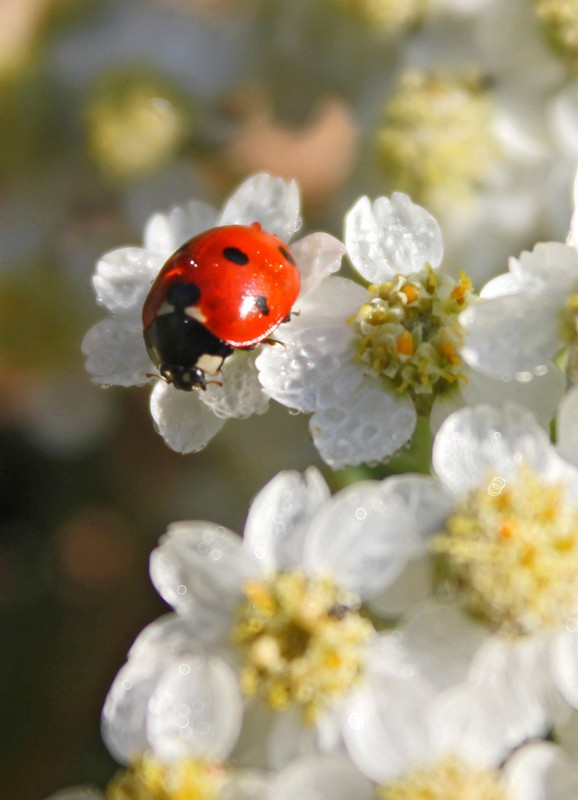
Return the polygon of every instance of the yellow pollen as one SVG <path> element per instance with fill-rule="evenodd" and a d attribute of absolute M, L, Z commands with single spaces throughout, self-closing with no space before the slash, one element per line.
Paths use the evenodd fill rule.
<path fill-rule="evenodd" d="M 363 674 L 365 646 L 373 631 L 371 623 L 359 615 L 357 599 L 341 591 L 329 579 L 309 578 L 300 572 L 285 572 L 260 582 L 250 581 L 245 588 L 245 600 L 238 609 L 236 624 L 231 631 L 232 642 L 239 648 L 244 665 L 241 672 L 241 689 L 248 695 L 259 694 L 274 711 L 283 711 L 292 706 L 301 709 L 305 722 L 312 722 L 334 700 L 355 686 Z M 261 598 L 259 603 L 254 602 L 255 597 Z"/>
<path fill-rule="evenodd" d="M 578 510 L 566 501 L 562 484 L 545 484 L 529 466 L 524 465 L 500 492 L 496 493 L 496 482 L 504 479 L 489 478 L 487 485 L 475 490 L 460 503 L 446 524 L 446 530 L 431 540 L 431 551 L 441 557 L 442 571 L 470 611 L 499 630 L 520 636 L 563 627 L 578 603 Z"/>
<path fill-rule="evenodd" d="M 352 321 L 358 334 L 356 359 L 380 376 L 398 392 L 410 394 L 419 414 L 427 415 L 436 397 L 452 388 L 459 381 L 464 381 L 460 351 L 463 340 L 463 332 L 458 322 L 458 315 L 473 298 L 470 280 L 463 274 L 458 282 L 453 278 L 428 267 L 410 276 L 397 275 L 392 281 L 367 287 L 372 299 L 362 305 L 356 317 Z"/>
<path fill-rule="evenodd" d="M 161 763 L 151 756 L 146 756 L 115 776 L 106 789 L 106 800 L 219 800 L 224 794 L 227 772 L 219 765 L 189 759 L 176 762 L 169 765 Z"/>
<path fill-rule="evenodd" d="M 544 33 L 545 37 L 552 48 L 566 63 L 570 70 L 576 72 L 578 68 L 578 4 L 573 0 L 534 0 L 535 13 Z"/>
<path fill-rule="evenodd" d="M 475 767 L 464 762 L 457 758 L 447 758 L 441 761 L 417 768 L 398 779 L 378 789 L 379 800 L 507 800 L 507 792 L 500 774 L 496 770 Z"/>

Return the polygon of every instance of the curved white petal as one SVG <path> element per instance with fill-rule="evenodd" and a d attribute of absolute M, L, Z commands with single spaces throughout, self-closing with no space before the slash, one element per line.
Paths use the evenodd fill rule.
<path fill-rule="evenodd" d="M 390 619 L 396 618 L 418 604 L 422 602 L 432 593 L 432 575 L 431 560 L 429 556 L 409 560 L 400 574 L 387 588 L 384 592 L 373 598 L 369 598 L 368 605 L 373 613 L 383 618 Z"/>
<path fill-rule="evenodd" d="M 356 270 L 370 283 L 382 283 L 397 274 L 407 275 L 420 270 L 428 263 L 436 269 L 440 264 L 443 254 L 443 241 L 441 231 L 435 219 L 423 208 L 413 203 L 407 195 L 395 192 L 390 199 L 379 196 L 372 205 L 368 197 L 361 197 L 345 217 L 345 241 L 348 254 Z"/>
<path fill-rule="evenodd" d="M 412 528 L 416 537 L 424 542 L 433 534 L 441 530 L 447 517 L 451 512 L 455 503 L 454 499 L 436 479 L 428 476 L 413 474 L 386 477 L 381 483 L 382 496 L 385 502 L 389 503 L 389 498 L 401 500 L 411 519 Z"/>
<path fill-rule="evenodd" d="M 575 466 L 578 466 L 578 385 L 569 390 L 561 401 L 558 412 L 557 419 L 557 447 L 558 451 L 563 458 Z"/>
<path fill-rule="evenodd" d="M 109 317 L 95 324 L 86 334 L 82 343 L 82 351 L 86 358 L 85 367 L 93 377 L 93 381 L 105 385 L 131 386 L 144 384 L 150 381 L 150 373 L 155 371 L 146 350 L 143 337 L 142 323 L 140 315 L 128 314 Z"/>
<path fill-rule="evenodd" d="M 243 704 L 237 679 L 230 667 L 219 658 L 189 654 L 182 656 L 169 665 L 160 679 L 150 701 L 147 722 L 147 735 L 154 753 L 162 760 L 169 762 L 189 757 L 200 759 L 221 761 L 227 757 L 234 746 L 239 734 L 243 713 Z"/>
<path fill-rule="evenodd" d="M 329 755 L 314 755 L 296 760 L 276 775 L 271 784 L 270 793 L 271 800 L 293 800 L 297 797 L 308 797 L 319 800 L 371 800 L 374 795 L 374 789 L 370 781 L 358 771 L 344 754 L 336 753 Z"/>
<path fill-rule="evenodd" d="M 309 425 L 314 443 L 325 462 L 335 470 L 364 463 L 373 464 L 386 460 L 410 440 L 415 428 L 417 417 L 413 404 L 407 397 L 401 397 L 382 388 L 376 379 L 368 378 L 362 381 L 358 388 L 341 403 L 332 407 L 318 410 L 312 417 Z"/>
<path fill-rule="evenodd" d="M 239 186 L 226 203 L 219 219 L 219 225 L 241 224 L 248 225 L 258 221 L 266 231 L 275 235 L 288 242 L 301 225 L 299 210 L 300 203 L 298 186 L 294 180 L 289 181 L 263 173 L 259 173 L 250 177 Z"/>
<path fill-rule="evenodd" d="M 491 299 L 507 295 L 519 293 L 523 287 L 512 273 L 508 272 L 499 275 L 487 282 L 479 293 L 480 299 Z"/>
<path fill-rule="evenodd" d="M 507 404 L 500 409 L 485 405 L 463 409 L 450 416 L 440 429 L 434 442 L 432 460 L 434 470 L 447 489 L 458 494 L 479 487 L 484 483 L 490 485 L 493 479 L 507 479 L 516 475 L 521 464 L 527 464 L 540 474 L 548 474 L 556 457 L 547 435 L 530 413 L 515 404 Z"/>
<path fill-rule="evenodd" d="M 345 247 L 339 240 L 327 233 L 318 232 L 309 235 L 291 244 L 291 249 L 298 265 L 301 277 L 301 295 L 305 294 L 317 287 L 322 280 L 340 269 L 343 256 L 345 252 Z"/>
<path fill-rule="evenodd" d="M 507 380 L 496 379 L 473 370 L 466 370 L 467 382 L 461 385 L 461 395 L 469 406 L 487 403 L 499 406 L 509 402 L 517 403 L 532 412 L 544 427 L 547 427 L 554 416 L 564 392 L 566 381 L 564 374 L 556 365 L 548 364 L 539 373 L 532 376 L 530 380 L 516 380 L 515 378 Z"/>
<path fill-rule="evenodd" d="M 561 749 L 551 742 L 534 742 L 517 750 L 505 766 L 505 774 L 508 790 L 508 797 L 512 800 L 567 800 L 578 796 L 578 770 L 575 765 Z"/>
<path fill-rule="evenodd" d="M 414 533 L 411 519 L 400 500 L 393 497 L 384 500 L 379 483 L 373 482 L 362 482 L 346 488 L 326 502 L 315 517 L 308 529 L 304 545 L 303 565 L 309 574 L 330 574 L 343 587 L 354 591 L 364 598 L 378 594 L 396 578 L 415 549 Z"/>
<path fill-rule="evenodd" d="M 553 640 L 551 657 L 552 671 L 557 686 L 564 697 L 574 708 L 578 708 L 578 634 L 575 629 L 570 628 L 558 634 Z"/>
<path fill-rule="evenodd" d="M 134 310 L 140 314 L 144 301 L 153 282 L 162 267 L 162 258 L 157 254 L 146 249 L 134 247 L 126 247 L 106 253 L 97 263 L 93 283 L 96 293 L 98 302 L 104 305 L 113 313 Z"/>
<path fill-rule="evenodd" d="M 188 392 L 177 390 L 171 385 L 158 381 L 154 387 L 150 399 L 150 406 L 151 414 L 160 434 L 171 449 L 181 453 L 187 453 L 196 452 L 204 448 L 212 438 L 224 425 L 225 420 L 217 417 L 208 406 L 199 399 L 196 391 Z"/>
<path fill-rule="evenodd" d="M 145 247 L 154 253 L 159 254 L 164 261 L 186 242 L 198 234 L 219 224 L 216 211 L 208 205 L 199 201 L 191 201 L 183 206 L 175 206 L 166 213 L 157 213 L 150 218 L 145 227 L 144 238 Z"/>
<path fill-rule="evenodd" d="M 574 248 L 558 242 L 538 243 L 531 252 L 523 252 L 518 259 L 511 258 L 509 264 L 509 270 L 526 292 L 532 292 L 539 295 L 548 302 L 552 301 L 561 303 L 568 292 L 570 292 L 578 281 L 578 253 Z"/>
<path fill-rule="evenodd" d="M 262 414 L 267 411 L 269 399 L 262 389 L 255 363 L 257 356 L 257 351 L 244 351 L 238 350 L 224 362 L 219 382 L 223 381 L 221 386 L 209 382 L 205 391 L 197 394 L 201 401 L 218 417 L 222 419 L 235 418 L 245 418 L 255 414 Z"/>
<path fill-rule="evenodd" d="M 240 538 L 223 527 L 214 523 L 192 521 L 172 523 L 162 538 L 159 545 L 150 555 L 150 574 L 153 583 L 160 595 L 181 614 L 193 616 L 205 607 L 232 624 L 234 609 L 241 597 L 243 582 L 260 573 L 260 566 L 243 547 Z"/>
<path fill-rule="evenodd" d="M 262 564 L 264 570 L 285 569 L 297 566 L 301 562 L 303 539 L 307 527 L 316 513 L 330 497 L 329 489 L 320 472 L 311 466 L 303 475 L 293 471 L 282 471 L 260 491 L 252 503 L 248 513 L 243 540 L 244 547 Z"/>
<path fill-rule="evenodd" d="M 427 760 L 431 749 L 428 730 L 424 718 L 431 695 L 428 688 L 414 677 L 402 678 L 382 676 L 369 683 L 352 698 L 343 732 L 346 746 L 350 756 L 359 769 L 371 780 L 383 784 L 412 765 L 422 763 Z"/>
<path fill-rule="evenodd" d="M 181 616 L 172 612 L 163 615 L 147 625 L 138 635 L 131 646 L 128 655 L 128 659 L 142 659 L 151 662 L 155 659 L 165 659 L 184 651 L 190 647 L 191 632 L 189 627 Z"/>
<path fill-rule="evenodd" d="M 542 368 L 550 363 L 561 345 L 559 311 L 559 304 L 549 302 L 547 298 L 522 294 L 514 294 L 478 302 L 461 313 L 459 320 L 465 331 L 465 343 L 461 351 L 462 358 L 473 368 L 497 377 L 514 376 L 518 373 L 527 373 L 530 378 L 536 368 Z"/>
<path fill-rule="evenodd" d="M 272 769 L 278 771 L 300 758 L 319 753 L 318 726 L 303 726 L 303 716 L 298 709 L 293 708 L 288 710 L 281 715 L 275 715 L 267 741 L 267 764 Z"/>

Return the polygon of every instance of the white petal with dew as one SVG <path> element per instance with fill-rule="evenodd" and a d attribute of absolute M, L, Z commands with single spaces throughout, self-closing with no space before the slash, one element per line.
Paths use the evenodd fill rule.
<path fill-rule="evenodd" d="M 508 790 L 508 797 L 512 800 L 566 800 L 578 797 L 578 770 L 575 763 L 558 747 L 553 742 L 535 742 L 520 748 L 508 761 L 504 769 Z"/>
<path fill-rule="evenodd" d="M 159 380 L 153 389 L 150 400 L 150 408 L 152 416 L 159 432 L 169 447 L 177 452 L 184 453 L 196 452 L 203 449 L 224 424 L 225 420 L 218 418 L 207 405 L 200 400 L 196 391 L 189 392 L 181 391 Z"/>
<path fill-rule="evenodd" d="M 280 473 L 267 484 L 256 496 L 250 507 L 244 531 L 243 545 L 263 566 L 263 570 L 286 569 L 297 566 L 301 562 L 303 539 L 306 529 L 316 513 L 330 497 L 329 488 L 318 469 L 311 467 L 302 474 L 292 471 L 285 471 Z"/>
<path fill-rule="evenodd" d="M 289 181 L 263 173 L 259 173 L 250 177 L 239 186 L 226 203 L 220 216 L 219 224 L 224 225 L 236 224 L 249 225 L 258 221 L 265 231 L 276 235 L 286 242 L 290 240 L 301 224 L 299 213 L 300 200 L 297 183 L 293 180 Z"/>
<path fill-rule="evenodd" d="M 548 662 L 548 651 L 545 638 L 540 636 L 512 639 L 505 636 L 494 635 L 489 637 L 477 653 L 473 661 L 468 681 L 475 691 L 479 692 L 496 711 L 502 724 L 504 741 L 511 747 L 516 746 L 529 737 L 546 735 L 550 722 L 550 715 L 554 694 L 554 687 Z"/>
<path fill-rule="evenodd" d="M 345 247 L 339 240 L 327 233 L 318 232 L 309 235 L 291 245 L 291 249 L 295 257 L 301 276 L 301 294 L 305 294 L 317 287 L 322 280 L 340 269 L 343 256 L 345 252 Z"/>
<path fill-rule="evenodd" d="M 411 553 L 416 550 L 412 522 L 401 501 L 391 498 L 385 503 L 378 482 L 362 482 L 346 488 L 326 502 L 315 517 L 308 530 L 304 546 L 303 566 L 309 574 L 329 574 L 344 588 L 353 590 L 364 599 L 380 593 L 399 575 Z"/>
<path fill-rule="evenodd" d="M 269 399 L 262 389 L 255 363 L 258 354 L 256 350 L 249 352 L 238 350 L 225 361 L 219 378 L 220 386 L 215 383 L 209 383 L 205 391 L 198 394 L 201 401 L 220 419 L 235 418 L 245 418 L 255 414 L 262 414 L 267 411 Z"/>
<path fill-rule="evenodd" d="M 103 385 L 116 385 L 125 386 L 142 385 L 150 381 L 150 373 L 155 371 L 145 348 L 140 315 L 128 314 L 109 317 L 95 324 L 86 334 L 82 343 L 82 351 L 86 358 L 85 367 L 92 376 L 92 380 Z"/>
<path fill-rule="evenodd" d="M 219 224 L 216 211 L 207 204 L 197 201 L 191 201 L 183 206 L 174 206 L 167 214 L 159 213 L 152 216 L 145 226 L 144 239 L 145 247 L 154 253 L 159 254 L 164 261 L 186 242 L 198 234 Z"/>
<path fill-rule="evenodd" d="M 103 707 L 101 719 L 101 733 L 106 746 L 115 759 L 121 763 L 127 764 L 140 756 L 149 749 L 146 727 L 149 700 L 163 671 L 171 661 L 171 656 L 161 657 L 151 659 L 133 658 L 123 665 L 117 674 L 109 690 Z"/>
<path fill-rule="evenodd" d="M 307 797 L 323 800 L 372 800 L 374 793 L 374 789 L 370 781 L 358 771 L 344 754 L 338 753 L 329 755 L 317 755 L 299 759 L 295 761 L 275 776 L 271 784 L 271 796 L 277 800 L 293 800 L 297 797 Z"/>
<path fill-rule="evenodd" d="M 409 398 L 399 396 L 382 388 L 376 379 L 366 378 L 354 392 L 337 405 L 319 410 L 312 416 L 309 426 L 314 443 L 325 462 L 335 470 L 364 463 L 373 464 L 383 461 L 395 453 L 409 441 L 415 428 L 417 417 L 413 404 Z"/>
<path fill-rule="evenodd" d="M 434 442 L 432 460 L 434 470 L 447 489 L 458 494 L 486 485 L 491 486 L 494 479 L 508 479 L 517 475 L 520 467 L 525 464 L 530 466 L 539 474 L 546 474 L 551 470 L 556 457 L 547 435 L 529 412 L 514 404 L 507 404 L 499 409 L 485 405 L 460 410 L 448 418 L 441 427 Z"/>
<path fill-rule="evenodd" d="M 413 474 L 386 477 L 381 483 L 381 492 L 385 503 L 389 503 L 389 497 L 393 500 L 401 500 L 411 519 L 414 533 L 420 541 L 418 546 L 421 552 L 423 543 L 433 534 L 441 530 L 447 517 L 453 509 L 455 502 L 453 496 L 449 494 L 437 480 L 428 476 Z"/>
<path fill-rule="evenodd" d="M 400 628 L 400 639 L 407 663 L 413 671 L 437 690 L 444 689 L 465 679 L 468 673 L 474 655 L 487 637 L 487 631 L 483 626 L 472 622 L 462 613 L 457 605 L 430 600 L 412 611 Z"/>
<path fill-rule="evenodd" d="M 161 759 L 170 762 L 190 757 L 202 760 L 224 760 L 233 748 L 238 737 L 243 715 L 243 704 L 237 679 L 230 667 L 220 659 L 189 654 L 174 661 L 162 676 L 150 701 L 147 723 L 148 738 L 155 755 Z"/>
<path fill-rule="evenodd" d="M 561 401 L 558 411 L 557 420 L 557 447 L 558 451 L 562 457 L 575 466 L 578 466 L 578 385 L 569 390 Z"/>
<path fill-rule="evenodd" d="M 98 302 L 105 305 L 112 313 L 135 310 L 140 314 L 143 303 L 154 280 L 157 276 L 162 266 L 162 259 L 156 254 L 142 248 L 128 247 L 106 253 L 97 263 L 93 283 L 96 293 Z"/>
<path fill-rule="evenodd" d="M 510 258 L 509 265 L 509 271 L 524 289 L 524 291 L 539 295 L 548 302 L 563 302 L 564 298 L 578 284 L 578 252 L 574 248 L 558 242 L 538 243 L 531 252 L 523 252 L 518 259 Z"/>
<path fill-rule="evenodd" d="M 191 631 L 183 618 L 177 614 L 172 612 L 163 615 L 147 625 L 138 635 L 131 646 L 128 653 L 128 659 L 141 659 L 146 660 L 150 663 L 155 659 L 169 658 L 176 654 L 183 652 L 190 646 Z"/>
<path fill-rule="evenodd" d="M 348 254 L 356 270 L 370 283 L 382 283 L 398 274 L 406 275 L 421 270 L 428 263 L 435 268 L 439 267 L 443 254 L 443 241 L 441 231 L 435 219 L 423 208 L 413 203 L 407 195 L 395 192 L 390 199 L 380 196 L 372 205 L 368 197 L 361 197 L 348 213 L 345 222 L 345 241 Z"/>
<path fill-rule="evenodd" d="M 260 573 L 260 565 L 243 548 L 240 538 L 220 525 L 207 522 L 191 521 L 172 523 L 150 558 L 150 573 L 152 581 L 160 595 L 180 613 L 190 616 L 204 606 L 222 618 L 229 618 L 242 595 L 242 587 L 244 582 Z"/>
<path fill-rule="evenodd" d="M 536 369 L 540 370 L 549 365 L 561 346 L 560 323 L 559 316 L 560 306 L 543 297 L 523 294 L 514 294 L 477 302 L 460 314 L 459 320 L 465 331 L 465 342 L 460 354 L 470 366 L 496 378 L 509 378 L 525 372 L 531 379 Z"/>
<path fill-rule="evenodd" d="M 487 403 L 499 406 L 508 403 L 516 403 L 532 412 L 543 426 L 547 427 L 554 416 L 564 392 L 566 381 L 563 371 L 553 364 L 546 364 L 538 374 L 527 376 L 528 380 L 499 380 L 467 368 L 463 371 L 468 380 L 460 387 L 462 397 L 469 406 Z"/>
<path fill-rule="evenodd" d="M 369 682 L 355 694 L 348 706 L 348 714 L 343 730 L 346 746 L 350 756 L 359 769 L 371 780 L 383 784 L 408 768 L 424 762 L 428 757 L 430 749 L 429 732 L 424 721 L 431 695 L 428 689 L 415 677 L 402 678 L 382 676 Z"/>

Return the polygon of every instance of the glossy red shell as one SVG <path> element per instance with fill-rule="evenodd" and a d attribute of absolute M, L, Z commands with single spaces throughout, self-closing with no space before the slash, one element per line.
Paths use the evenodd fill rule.
<path fill-rule="evenodd" d="M 294 258 L 286 244 L 276 236 L 264 231 L 255 223 L 251 226 L 232 225 L 214 228 L 206 231 L 182 245 L 166 262 L 152 286 L 143 307 L 143 324 L 145 331 L 160 313 L 164 313 L 168 293 L 174 283 L 190 283 L 198 288 L 200 295 L 193 308 L 186 311 L 198 320 L 213 334 L 226 343 L 237 348 L 251 347 L 269 336 L 290 313 L 300 289 L 300 274 Z"/>

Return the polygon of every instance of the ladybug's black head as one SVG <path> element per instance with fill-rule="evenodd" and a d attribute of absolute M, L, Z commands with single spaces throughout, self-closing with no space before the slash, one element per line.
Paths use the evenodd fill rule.
<path fill-rule="evenodd" d="M 200 368 L 192 366 L 168 365 L 163 365 L 159 370 L 162 379 L 167 383 L 172 384 L 175 388 L 186 391 L 190 391 L 195 388 L 206 389 L 206 376 L 204 370 Z"/>

